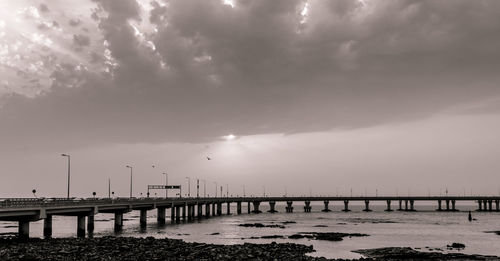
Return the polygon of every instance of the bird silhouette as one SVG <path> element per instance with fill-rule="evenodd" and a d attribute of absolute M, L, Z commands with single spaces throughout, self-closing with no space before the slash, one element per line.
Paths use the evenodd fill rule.
<path fill-rule="evenodd" d="M 207 160 L 211 160 L 211 158 L 207 156 Z"/>

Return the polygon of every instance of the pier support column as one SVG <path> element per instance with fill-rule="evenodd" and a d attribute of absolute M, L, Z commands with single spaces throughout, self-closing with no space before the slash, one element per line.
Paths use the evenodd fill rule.
<path fill-rule="evenodd" d="M 365 200 L 365 209 L 362 211 L 368 212 L 373 211 L 369 209 L 369 200 Z"/>
<path fill-rule="evenodd" d="M 410 211 L 415 211 L 414 206 L 414 200 L 409 200 L 410 204 Z"/>
<path fill-rule="evenodd" d="M 85 237 L 85 216 L 77 216 L 77 237 L 81 238 L 84 237 Z"/>
<path fill-rule="evenodd" d="M 457 211 L 456 206 L 455 208 L 456 202 L 456 200 L 451 200 L 452 207 L 452 211 Z"/>
<path fill-rule="evenodd" d="M 237 203 L 237 214 L 240 215 L 242 211 L 241 210 L 241 203 L 239 200 Z"/>
<path fill-rule="evenodd" d="M 260 202 L 258 201 L 253 201 L 254 210 L 251 212 L 256 213 L 260 213 L 263 212 L 259 210 Z"/>
<path fill-rule="evenodd" d="M 171 208 L 170 209 L 170 217 L 171 223 L 175 223 L 176 217 L 176 210 L 175 212 L 176 207 L 172 204 Z"/>
<path fill-rule="evenodd" d="M 349 201 L 348 200 L 344 200 L 344 207 L 343 211 L 346 212 L 350 211 L 348 207 L 349 203 Z"/>
<path fill-rule="evenodd" d="M 163 224 L 165 224 L 166 218 L 166 209 L 163 207 L 158 207 L 157 210 L 157 222 L 162 225 Z"/>
<path fill-rule="evenodd" d="M 247 206 L 248 214 L 252 213 L 251 212 L 251 202 L 247 202 Z"/>
<path fill-rule="evenodd" d="M 441 205 L 442 202 L 439 198 L 438 203 L 438 207 L 437 211 L 442 211 L 442 203 Z"/>
<path fill-rule="evenodd" d="M 293 206 L 293 201 L 287 201 L 286 203 L 287 205 L 285 209 L 286 209 L 286 213 L 293 213 L 293 208 L 292 204 Z"/>
<path fill-rule="evenodd" d="M 190 206 L 185 205 L 187 204 L 185 203 L 182 207 L 182 220 L 185 221 L 186 221 L 186 210 L 187 212 L 186 208 Z"/>
<path fill-rule="evenodd" d="M 217 215 L 220 216 L 222 215 L 222 204 L 223 203 L 219 202 L 217 204 Z"/>
<path fill-rule="evenodd" d="M 483 210 L 485 211 L 489 210 L 487 208 L 487 200 L 483 200 Z"/>
<path fill-rule="evenodd" d="M 399 200 L 399 206 L 398 211 L 402 211 L 403 210 L 402 207 L 402 200 Z"/>
<path fill-rule="evenodd" d="M 499 210 L 500 212 L 500 200 L 495 200 L 496 208 L 497 213 Z"/>
<path fill-rule="evenodd" d="M 210 217 L 210 203 L 206 203 L 205 206 L 205 216 L 206 218 Z"/>
<path fill-rule="evenodd" d="M 384 210 L 389 212 L 392 211 L 391 206 L 391 200 L 386 200 L 387 206 L 386 210 Z"/>
<path fill-rule="evenodd" d="M 213 202 L 212 205 L 212 216 L 216 216 L 216 207 L 217 203 L 215 202 Z"/>
<path fill-rule="evenodd" d="M 51 238 L 52 236 L 52 215 L 47 215 L 45 219 L 44 220 L 44 225 L 43 234 L 45 238 Z"/>
<path fill-rule="evenodd" d="M 407 211 L 408 211 L 408 200 L 403 201 L 405 202 L 405 206 L 404 210 Z"/>
<path fill-rule="evenodd" d="M 114 215 L 114 231 L 116 232 L 120 232 L 122 230 L 123 224 L 123 213 L 121 212 L 115 212 Z"/>
<path fill-rule="evenodd" d="M 227 202 L 227 215 L 231 215 L 230 208 L 230 202 Z"/>
<path fill-rule="evenodd" d="M 176 206 L 175 209 L 176 220 L 175 218 L 176 223 L 180 223 L 181 219 L 181 206 Z"/>
<path fill-rule="evenodd" d="M 267 212 L 273 213 L 277 212 L 275 209 L 276 202 L 275 201 L 271 201 L 269 202 L 270 210 Z"/>
<path fill-rule="evenodd" d="M 92 214 L 87 217 L 87 232 L 89 237 L 93 237 L 94 230 L 95 226 L 95 222 L 94 215 Z"/>
<path fill-rule="evenodd" d="M 450 200 L 448 199 L 446 199 L 445 203 L 446 201 L 446 211 L 449 211 L 450 210 L 449 206 Z"/>
<path fill-rule="evenodd" d="M 145 227 L 147 226 L 147 210 L 145 209 L 141 209 L 140 212 L 140 227 L 144 228 Z"/>
<path fill-rule="evenodd" d="M 30 222 L 26 220 L 20 220 L 18 223 L 18 234 L 19 238 L 23 238 L 24 239 L 29 238 Z"/>
<path fill-rule="evenodd" d="M 321 211 L 324 212 L 330 212 L 331 210 L 329 208 L 329 201 L 327 200 L 325 200 L 324 203 L 325 208 Z"/>
<path fill-rule="evenodd" d="M 482 201 L 480 200 L 478 200 L 478 210 L 476 211 L 482 211 Z"/>
<path fill-rule="evenodd" d="M 197 206 L 197 216 L 198 218 L 202 218 L 203 214 L 203 204 L 199 203 Z"/>
<path fill-rule="evenodd" d="M 308 213 L 312 211 L 311 210 L 310 201 L 305 201 L 304 212 Z"/>
<path fill-rule="evenodd" d="M 492 202 L 492 200 L 488 200 L 488 211 L 493 211 Z"/>

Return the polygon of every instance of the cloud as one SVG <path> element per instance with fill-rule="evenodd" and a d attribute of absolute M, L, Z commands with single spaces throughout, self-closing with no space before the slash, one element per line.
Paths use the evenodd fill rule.
<path fill-rule="evenodd" d="M 90 44 L 90 37 L 89 37 L 85 35 L 77 34 L 79 35 L 73 35 L 73 43 L 78 46 L 80 47 L 89 46 Z"/>
<path fill-rule="evenodd" d="M 73 18 L 75 19 L 70 19 L 68 23 L 70 25 L 74 27 L 79 26 L 81 24 L 81 20 L 77 18 Z"/>
<path fill-rule="evenodd" d="M 49 8 L 45 4 L 41 3 L 39 6 L 39 10 L 44 13 L 50 12 Z"/>
<path fill-rule="evenodd" d="M 234 1 L 234 7 L 215 1 L 190 1 L 154 2 L 146 9 L 134 1 L 97 0 L 93 16 L 98 22 L 106 50 L 102 59 L 100 50 L 90 52 L 94 63 L 107 63 L 109 74 L 96 73 L 77 63 L 59 66 L 52 75 L 53 83 L 50 91 L 34 99 L 13 95 L 4 105 L 0 113 L 0 141 L 11 144 L 14 136 L 30 145 L 42 143 L 46 146 L 79 146 L 98 143 L 173 142 L 195 142 L 210 141 L 227 134 L 246 135 L 272 133 L 293 133 L 364 127 L 427 118 L 459 104 L 478 103 L 491 97 L 500 96 L 498 68 L 500 59 L 500 14 L 500 3 L 493 1 L 383 1 L 308 1 L 307 20 L 301 16 L 305 1 Z M 74 34 L 75 44 L 87 46 L 88 42 L 82 41 Z"/>

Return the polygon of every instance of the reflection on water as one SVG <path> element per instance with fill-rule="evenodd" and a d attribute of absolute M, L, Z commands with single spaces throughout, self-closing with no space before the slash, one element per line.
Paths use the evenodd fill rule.
<path fill-rule="evenodd" d="M 284 206 L 276 206 L 280 213 L 272 213 L 233 215 L 204 219 L 190 223 L 158 225 L 156 221 L 156 211 L 148 211 L 148 227 L 140 229 L 138 214 L 133 212 L 124 215 L 124 229 L 117 235 L 122 236 L 144 237 L 149 236 L 160 238 L 166 237 L 183 239 L 190 242 L 200 242 L 222 244 L 240 244 L 244 242 L 258 243 L 281 242 L 293 242 L 314 246 L 316 252 L 311 255 L 333 258 L 353 258 L 361 257 L 350 250 L 395 246 L 408 246 L 422 249 L 439 248 L 446 252 L 446 245 L 455 242 L 464 243 L 467 247 L 460 252 L 472 254 L 495 255 L 500 256 L 500 235 L 484 232 L 500 230 L 500 213 L 493 212 L 485 213 L 472 213 L 477 220 L 469 223 L 467 210 L 474 210 L 474 206 L 460 207 L 463 212 L 434 212 L 434 206 L 417 206 L 418 212 L 383 212 L 384 206 L 373 206 L 374 212 L 362 212 L 362 206 L 353 206 L 353 212 L 339 212 L 340 206 L 334 206 L 334 212 L 321 212 L 322 206 L 314 205 L 312 213 L 305 213 L 300 210 L 301 205 L 297 201 L 294 213 L 283 213 Z M 346 238 L 342 241 L 335 242 L 306 239 L 287 239 L 290 235 L 301 232 L 328 232 L 363 233 L 371 236 Z M 53 237 L 76 237 L 76 218 L 55 216 L 53 220 Z M 95 236 L 116 235 L 113 231 L 113 214 L 100 214 L 95 217 Z M 0 234 L 17 232 L 17 224 L 12 222 L 0 222 Z M 31 223 L 30 236 L 35 237 L 42 237 L 43 221 Z M 246 223 L 261 223 L 265 225 L 280 224 L 286 228 L 272 227 L 249 227 L 237 226 Z M 262 203 L 263 211 L 267 210 L 266 205 Z M 262 239 L 261 236 L 273 238 Z M 232 213 L 237 211 L 233 208 Z"/>

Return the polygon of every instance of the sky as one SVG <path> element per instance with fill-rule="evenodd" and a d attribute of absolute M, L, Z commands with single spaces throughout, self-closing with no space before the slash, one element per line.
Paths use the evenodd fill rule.
<path fill-rule="evenodd" d="M 165 171 L 170 184 L 181 184 L 185 194 L 190 179 L 192 196 L 196 193 L 196 179 L 200 180 L 200 192 L 214 196 L 216 184 L 230 195 L 310 195 L 414 195 L 465 194 L 500 195 L 500 145 L 500 1 L 343 0 L 331 1 L 307 0 L 147 0 L 16 0 L 0 0 L 0 197 L 30 197 L 33 188 L 40 197 L 65 197 L 67 186 L 67 160 L 61 153 L 71 154 L 71 195 L 77 197 L 108 196 L 108 180 L 115 195 L 128 197 L 130 172 L 126 165 L 133 166 L 134 196 L 145 195 L 147 184 L 165 184 Z"/>

